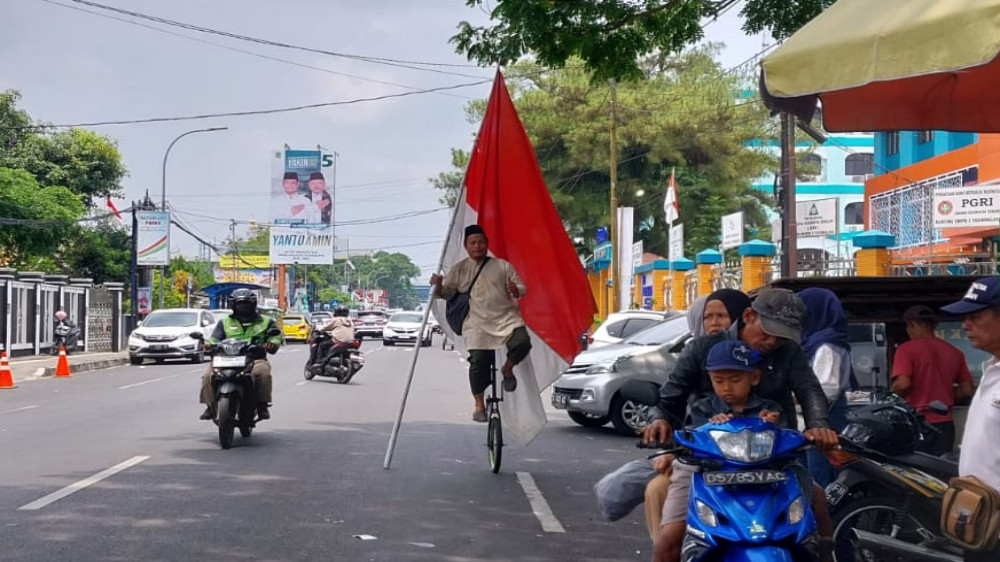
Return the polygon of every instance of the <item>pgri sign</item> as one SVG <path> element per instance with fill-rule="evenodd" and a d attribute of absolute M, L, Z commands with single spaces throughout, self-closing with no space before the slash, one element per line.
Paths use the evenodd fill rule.
<path fill-rule="evenodd" d="M 934 228 L 953 228 L 995 226 L 1000 218 L 1000 185 L 977 185 L 935 189 L 933 199 Z"/>

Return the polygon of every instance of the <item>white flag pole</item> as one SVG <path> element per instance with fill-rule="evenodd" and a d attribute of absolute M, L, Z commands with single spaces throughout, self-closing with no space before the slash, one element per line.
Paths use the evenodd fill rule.
<path fill-rule="evenodd" d="M 392 429 L 383 464 L 383 469 L 389 469 L 392 459 L 414 374 L 415 368 L 422 345 L 420 343 L 426 328 L 432 304 L 435 298 L 435 287 L 432 286 L 427 305 L 424 311 L 418 337 L 414 346 L 414 351 L 397 416 Z M 465 174 L 463 174 L 462 184 L 458 193 L 445 240 L 441 252 L 435 274 L 442 271 L 447 250 L 453 234 L 460 207 L 465 204 Z"/>

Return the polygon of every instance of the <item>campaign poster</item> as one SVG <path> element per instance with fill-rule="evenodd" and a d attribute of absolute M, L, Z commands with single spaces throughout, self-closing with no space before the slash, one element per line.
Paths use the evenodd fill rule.
<path fill-rule="evenodd" d="M 270 230 L 270 261 L 274 264 L 329 264 L 333 263 L 334 243 L 333 228 L 334 198 L 328 186 L 327 169 L 333 165 L 333 156 L 318 150 L 298 150 L 286 149 L 274 151 L 272 161 L 272 226 Z"/>
<path fill-rule="evenodd" d="M 160 211 L 140 211 L 136 213 L 137 219 L 137 265 L 142 266 L 160 266 L 169 265 L 170 258 L 169 253 L 169 213 Z"/>
<path fill-rule="evenodd" d="M 141 315 L 145 315 L 151 312 L 152 292 L 152 287 L 137 287 L 137 312 Z"/>
<path fill-rule="evenodd" d="M 216 282 L 223 283 L 247 283 L 269 287 L 273 287 L 273 274 L 271 269 L 229 269 L 217 267 L 214 270 L 214 277 Z"/>

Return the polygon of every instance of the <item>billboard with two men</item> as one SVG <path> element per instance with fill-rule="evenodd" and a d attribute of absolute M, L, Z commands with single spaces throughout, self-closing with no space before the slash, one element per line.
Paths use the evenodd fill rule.
<path fill-rule="evenodd" d="M 272 264 L 332 264 L 334 252 L 334 196 L 328 188 L 327 174 L 334 162 L 332 154 L 325 154 L 319 150 L 296 150 L 286 149 L 274 151 L 272 160 L 271 203 L 272 215 L 269 244 L 270 260 Z"/>

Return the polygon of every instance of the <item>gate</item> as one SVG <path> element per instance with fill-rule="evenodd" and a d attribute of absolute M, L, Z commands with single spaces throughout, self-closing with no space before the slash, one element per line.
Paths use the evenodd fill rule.
<path fill-rule="evenodd" d="M 90 291 L 88 317 L 87 315 L 86 350 L 96 352 L 109 352 L 114 351 L 113 337 L 114 333 L 114 308 L 111 294 L 105 287 L 93 287 Z"/>

